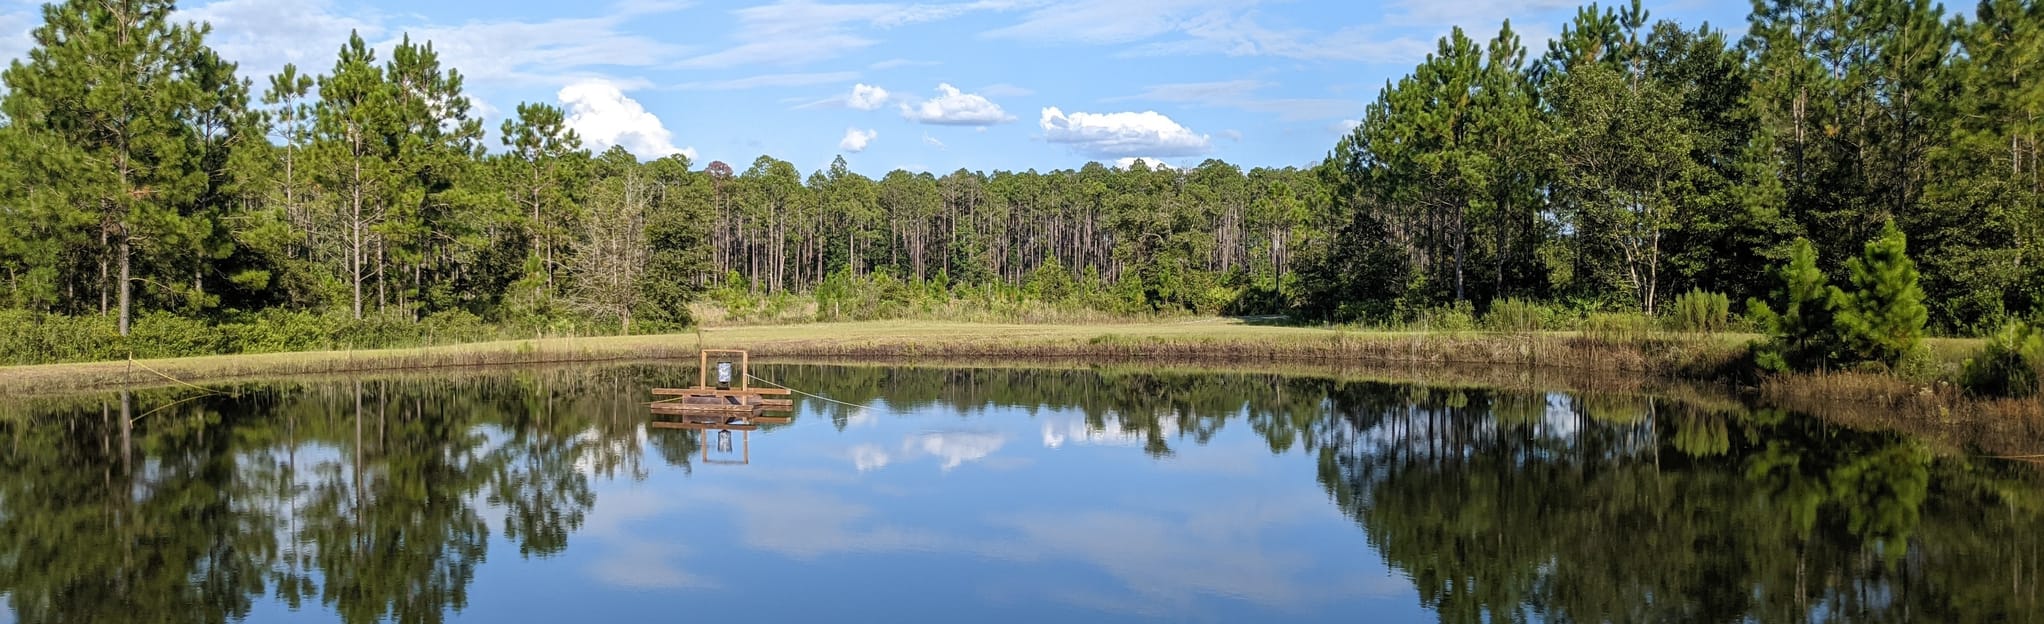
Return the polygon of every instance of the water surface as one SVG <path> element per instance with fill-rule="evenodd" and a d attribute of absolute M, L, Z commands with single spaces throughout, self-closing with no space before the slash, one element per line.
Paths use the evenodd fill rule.
<path fill-rule="evenodd" d="M 185 388 L 130 395 L 92 396 L 18 403 L 0 423 L 0 621 L 493 621 L 886 619 L 893 621 L 2044 621 L 2044 553 L 2037 472 L 2026 464 L 1959 458 L 1896 434 L 1858 432 L 1779 412 L 1642 397 L 1453 388 L 1256 374 L 792 366 L 760 366 L 760 375 L 859 407 L 801 397 L 793 423 L 728 434 L 647 427 L 647 388 L 694 378 L 690 367 L 641 366 L 244 385 L 205 395 Z"/>

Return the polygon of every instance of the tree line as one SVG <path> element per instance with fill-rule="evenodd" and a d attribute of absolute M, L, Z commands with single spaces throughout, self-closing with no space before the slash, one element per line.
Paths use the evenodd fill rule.
<path fill-rule="evenodd" d="M 1843 283 L 1855 252 L 1893 220 L 1920 268 L 1929 324 L 1945 332 L 1986 332 L 2044 302 L 2044 175 L 2039 171 L 2044 9 L 2028 1 L 1986 0 L 1968 17 L 1916 0 L 1760 0 L 1743 35 L 1652 20 L 1640 6 L 1586 7 L 1536 56 L 1507 24 L 1486 41 L 1455 30 L 1411 73 L 1391 82 L 1319 165 L 1244 169 L 1216 159 L 1188 168 L 1087 165 L 1077 170 L 856 174 L 841 160 L 805 176 L 795 164 L 763 155 L 744 169 L 672 156 L 644 162 L 618 147 L 592 154 L 555 106 L 525 103 L 489 137 L 457 70 L 443 65 L 431 43 L 401 39 L 384 55 L 355 35 L 322 73 L 287 66 L 259 88 L 205 44 L 210 27 L 179 21 L 169 0 L 70 1 L 46 5 L 29 54 L 6 70 L 0 145 L 0 256 L 7 308 L 39 318 L 93 319 L 126 336 L 138 316 L 226 322 L 309 316 L 417 324 L 437 320 L 538 324 L 583 319 L 626 330 L 687 325 L 688 302 L 710 287 L 757 296 L 906 283 L 939 297 L 1084 298 L 1081 304 L 1126 312 L 1289 313 L 1312 320 L 1395 322 L 1443 305 L 1486 309 L 1504 299 L 1538 300 L 1569 309 L 1660 313 L 1683 292 L 1708 291 L 1738 302 L 1767 297 L 1800 238 L 1811 242 L 1821 272 Z"/>
<path fill-rule="evenodd" d="M 1842 282 L 1850 259 L 1893 220 L 1920 266 L 1931 323 L 1948 331 L 1982 331 L 2035 310 L 2044 299 L 2044 175 L 2040 175 L 2040 122 L 2044 122 L 2044 8 L 2033 2 L 1986 0 L 1970 16 L 1950 14 L 1926 0 L 1755 0 L 1745 35 L 1651 19 L 1640 5 L 1583 8 L 1542 53 L 1530 53 L 1508 22 L 1488 41 L 1456 29 L 1411 73 L 1387 84 L 1354 131 L 1340 140 L 1324 165 L 1338 227 L 1303 294 L 1306 305 L 1327 315 L 1353 318 L 1394 313 L 1402 306 L 1515 297 L 1655 312 L 1680 293 L 1699 288 L 1740 301 L 1766 297 L 1801 239 L 1809 241 L 1824 273 Z"/>

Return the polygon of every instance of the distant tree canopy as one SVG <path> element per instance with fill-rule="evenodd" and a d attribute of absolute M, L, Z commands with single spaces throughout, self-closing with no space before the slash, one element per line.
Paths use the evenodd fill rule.
<path fill-rule="evenodd" d="M 314 75 L 288 65 L 259 92 L 206 45 L 207 26 L 179 22 L 169 0 L 69 1 L 48 6 L 29 55 L 6 70 L 0 145 L 0 306 L 32 313 L 104 318 L 124 335 L 135 315 L 227 322 L 273 311 L 417 322 L 453 313 L 492 322 L 585 319 L 621 328 L 688 324 L 687 302 L 712 287 L 761 296 L 841 286 L 1106 301 L 1125 311 L 1281 313 L 1335 321 L 1403 319 L 1432 306 L 1514 299 L 1654 314 L 1688 291 L 1766 300 L 1797 239 L 1809 239 L 1817 273 L 1830 284 L 1859 279 L 1847 263 L 1892 220 L 1907 240 L 1930 328 L 1984 333 L 2044 302 L 2044 148 L 2044 9 L 2032 1 L 1988 0 L 1967 17 L 1911 0 L 1760 0 L 1744 35 L 1653 20 L 1637 5 L 1585 8 L 1535 55 L 1507 23 L 1486 39 L 1454 29 L 1412 73 L 1391 82 L 1317 166 L 1245 169 L 1214 159 L 1180 170 L 1144 163 L 1050 171 L 856 174 L 842 160 L 811 174 L 767 155 L 741 167 L 674 156 L 645 163 L 619 149 L 595 156 L 552 105 L 521 104 L 488 141 L 456 69 L 443 66 L 431 42 L 399 41 L 386 58 L 356 35 L 340 45 L 332 67 Z"/>

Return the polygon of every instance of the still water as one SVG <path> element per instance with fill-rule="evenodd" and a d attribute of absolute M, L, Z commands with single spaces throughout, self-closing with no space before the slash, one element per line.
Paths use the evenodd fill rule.
<path fill-rule="evenodd" d="M 222 386 L 218 395 L 176 390 L 41 400 L 0 407 L 0 622 L 587 621 L 679 620 L 1509 622 L 2044 621 L 2044 482 L 2033 465 L 1943 453 L 1897 434 L 1858 432 L 1779 412 L 1641 397 L 1444 388 L 1260 374 L 797 366 L 758 366 L 761 376 L 863 408 L 799 397 L 793 423 L 728 434 L 647 427 L 648 388 L 686 383 L 691 367 L 638 366 Z"/>

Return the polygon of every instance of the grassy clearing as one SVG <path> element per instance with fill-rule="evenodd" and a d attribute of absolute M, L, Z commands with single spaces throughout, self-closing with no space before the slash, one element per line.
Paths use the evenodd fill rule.
<path fill-rule="evenodd" d="M 839 357 L 1110 358 L 1130 360 L 1324 361 L 1438 365 L 1477 364 L 1710 378 L 1737 360 L 1749 336 L 1660 334 L 1615 338 L 1569 333 L 1394 332 L 1258 325 L 1234 319 L 1205 318 L 1178 322 L 1075 324 L 1013 324 L 903 321 L 882 321 L 717 328 L 686 334 L 504 341 L 410 349 L 281 353 L 11 367 L 0 368 L 0 393 L 52 393 L 124 386 L 146 386 L 246 378 L 483 366 L 633 360 L 692 359 L 698 348 L 744 348 L 761 357 Z"/>

